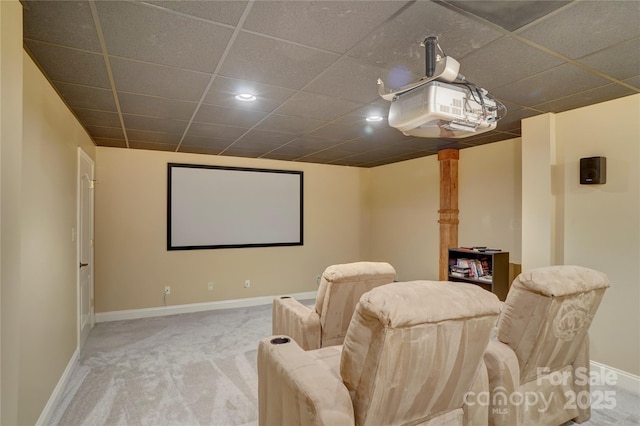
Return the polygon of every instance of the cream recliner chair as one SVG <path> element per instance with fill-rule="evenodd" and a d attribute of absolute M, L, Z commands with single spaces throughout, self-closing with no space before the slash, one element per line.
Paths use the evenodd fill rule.
<path fill-rule="evenodd" d="M 304 350 L 310 350 L 322 347 L 342 344 L 345 335 L 356 305 L 362 295 L 375 287 L 394 282 L 396 275 L 396 271 L 391 265 L 385 262 L 357 262 L 330 266 L 323 272 L 316 298 L 315 306 L 305 306 L 293 298 L 285 296 L 274 299 L 272 314 L 272 334 L 279 334 L 286 335 L 294 339 Z"/>
<path fill-rule="evenodd" d="M 488 378 L 482 357 L 502 304 L 495 295 L 473 284 L 425 281 L 411 281 L 377 287 L 362 296 L 347 331 L 343 346 L 332 346 L 306 352 L 294 341 L 285 336 L 272 336 L 261 341 L 258 350 L 259 422 L 260 426 L 273 425 L 470 425 L 477 426 L 486 425 L 488 420 L 488 406 L 480 404 L 465 405 L 469 391 L 473 395 L 488 393 Z"/>
<path fill-rule="evenodd" d="M 489 343 L 485 356 L 490 382 L 490 424 L 510 426 L 521 425 L 560 425 L 571 419 L 580 423 L 590 418 L 589 353 L 588 330 L 605 291 L 610 284 L 605 274 L 591 269 L 577 266 L 551 266 L 524 271 L 514 280 L 503 307 L 497 326 L 496 335 Z"/>

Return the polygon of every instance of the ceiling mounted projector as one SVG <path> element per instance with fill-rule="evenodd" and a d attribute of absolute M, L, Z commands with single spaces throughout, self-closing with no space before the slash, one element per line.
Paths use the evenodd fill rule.
<path fill-rule="evenodd" d="M 460 65 L 455 59 L 446 56 L 438 44 L 436 37 L 428 37 L 423 43 L 426 50 L 426 76 L 416 82 L 395 90 L 386 92 L 382 81 L 378 78 L 378 86 L 380 97 L 391 102 L 388 118 L 389 125 L 401 131 L 406 135 L 429 138 L 462 138 L 475 135 L 495 129 L 498 121 L 506 114 L 506 107 L 485 90 L 466 80 L 459 72 Z M 436 53 L 436 48 L 440 51 L 441 55 Z"/>

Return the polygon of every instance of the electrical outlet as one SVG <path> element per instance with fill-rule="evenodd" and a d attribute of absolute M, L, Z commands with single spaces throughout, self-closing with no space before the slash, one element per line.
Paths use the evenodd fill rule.
<path fill-rule="evenodd" d="M 171 293 L 171 291 L 170 286 L 165 286 L 164 293 L 166 295 L 170 295 Z"/>
<path fill-rule="evenodd" d="M 245 281 L 244 288 L 250 288 L 251 284 L 250 280 L 248 279 L 246 280 Z"/>
<path fill-rule="evenodd" d="M 316 278 L 316 283 L 319 287 L 321 279 L 321 275 L 317 275 Z"/>
<path fill-rule="evenodd" d="M 214 283 L 211 281 L 209 282 L 208 283 L 208 289 L 209 291 L 213 291 L 214 287 Z"/>

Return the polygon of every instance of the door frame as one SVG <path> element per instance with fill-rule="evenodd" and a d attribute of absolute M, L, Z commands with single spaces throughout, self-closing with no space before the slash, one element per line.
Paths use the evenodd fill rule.
<path fill-rule="evenodd" d="M 77 303 L 77 343 L 79 350 L 84 342 L 82 339 L 82 321 L 81 276 L 79 267 L 81 260 L 82 216 L 81 202 L 82 178 L 81 165 L 82 161 L 87 161 L 90 165 L 90 174 L 89 178 L 91 182 L 92 188 L 95 181 L 95 162 L 81 147 L 77 147 L 77 201 L 76 230 L 75 234 L 76 238 L 76 281 Z M 90 284 L 90 329 L 95 325 L 94 294 L 94 227 L 95 219 L 94 215 L 95 209 L 95 202 L 94 191 L 90 191 L 90 223 L 89 227 L 90 231 L 90 253 L 89 266 L 90 270 L 89 274 Z"/>

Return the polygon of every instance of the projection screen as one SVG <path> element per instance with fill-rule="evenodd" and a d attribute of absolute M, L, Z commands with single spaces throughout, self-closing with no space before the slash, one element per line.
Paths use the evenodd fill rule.
<path fill-rule="evenodd" d="M 167 232 L 167 250 L 180 250 L 303 245 L 303 171 L 279 170 L 168 163 Z"/>

